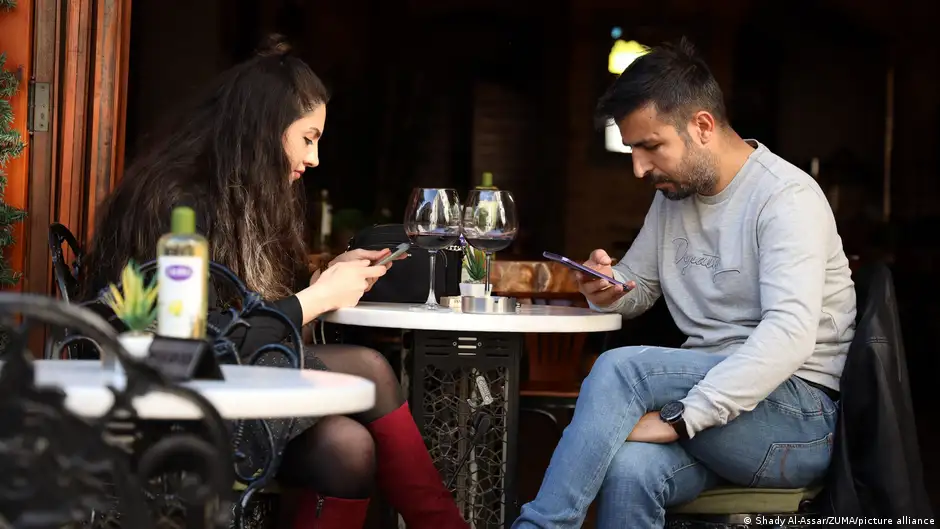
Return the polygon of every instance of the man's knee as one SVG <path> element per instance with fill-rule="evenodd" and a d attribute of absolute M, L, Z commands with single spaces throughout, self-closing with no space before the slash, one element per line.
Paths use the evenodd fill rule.
<path fill-rule="evenodd" d="M 584 384 L 599 383 L 610 380 L 628 382 L 638 377 L 642 377 L 646 360 L 652 353 L 650 347 L 630 346 L 610 350 L 601 354 L 595 362 Z"/>
<path fill-rule="evenodd" d="M 664 507 L 691 501 L 703 490 L 714 485 L 716 477 L 692 457 L 677 443 L 662 444 L 635 442 L 625 442 L 615 456 L 604 479 L 605 499 L 612 500 L 617 497 L 630 498 L 646 497 L 649 501 Z"/>
<path fill-rule="evenodd" d="M 672 451 L 670 445 L 628 441 L 618 450 L 613 459 L 605 477 L 605 486 L 631 487 L 641 487 L 645 490 L 650 490 L 656 483 L 661 483 L 668 477 Z"/>

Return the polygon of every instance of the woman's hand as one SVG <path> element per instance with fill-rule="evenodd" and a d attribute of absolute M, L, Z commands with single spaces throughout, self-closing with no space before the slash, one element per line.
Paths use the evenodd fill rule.
<path fill-rule="evenodd" d="M 354 249 L 339 255 L 327 264 L 327 270 L 335 265 L 339 263 L 366 260 L 372 263 L 377 262 L 392 253 L 390 249 L 387 248 L 382 250 L 376 250 Z M 318 281 L 324 272 L 318 271 L 311 276 L 310 284 L 312 285 Z M 383 265 L 386 270 L 390 269 L 394 261 L 407 257 L 407 253 Z M 366 292 L 368 292 L 378 278 L 371 278 Z"/>
<path fill-rule="evenodd" d="M 337 256 L 328 264 L 328 268 L 338 263 L 361 260 L 367 260 L 374 263 L 383 258 L 391 253 L 390 249 L 377 250 L 353 249 Z"/>
<path fill-rule="evenodd" d="M 296 294 L 301 303 L 303 310 L 305 324 L 325 312 L 355 306 L 364 294 L 378 278 L 385 274 L 387 270 L 387 266 L 373 266 L 370 260 L 347 260 L 333 264 L 319 276 L 315 283 Z"/>

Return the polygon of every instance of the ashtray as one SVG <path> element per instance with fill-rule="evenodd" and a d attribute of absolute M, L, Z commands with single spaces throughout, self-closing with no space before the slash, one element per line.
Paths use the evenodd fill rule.
<path fill-rule="evenodd" d="M 516 313 L 518 305 L 517 299 L 513 297 L 497 296 L 475 297 L 461 296 L 461 312 L 466 313 L 488 314 L 497 313 Z"/>

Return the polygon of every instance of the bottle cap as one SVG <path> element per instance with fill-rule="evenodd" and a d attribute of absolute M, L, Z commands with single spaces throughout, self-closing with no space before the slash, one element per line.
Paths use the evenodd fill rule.
<path fill-rule="evenodd" d="M 482 174 L 482 178 L 481 187 L 492 187 L 493 178 L 493 174 L 490 172 L 485 172 Z"/>
<path fill-rule="evenodd" d="M 196 224 L 195 221 L 195 213 L 192 208 L 184 206 L 180 206 L 173 209 L 171 219 L 171 233 L 183 235 L 195 233 Z"/>

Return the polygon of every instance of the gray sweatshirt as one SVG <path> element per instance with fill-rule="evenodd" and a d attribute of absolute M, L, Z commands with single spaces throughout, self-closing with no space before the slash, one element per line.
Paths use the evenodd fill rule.
<path fill-rule="evenodd" d="M 793 374 L 836 390 L 855 327 L 856 299 L 849 267 L 828 201 L 816 182 L 808 175 L 755 141 L 748 141 L 755 149 L 731 183 L 716 196 L 694 196 L 674 202 L 657 193 L 637 239 L 613 271 L 618 280 L 635 280 L 637 287 L 610 307 L 594 309 L 619 312 L 629 319 L 645 312 L 662 294 L 679 329 L 688 337 L 683 347 L 727 356 L 685 396 L 683 417 L 691 436 L 707 428 L 728 423 L 743 412 L 750 411 Z"/>

